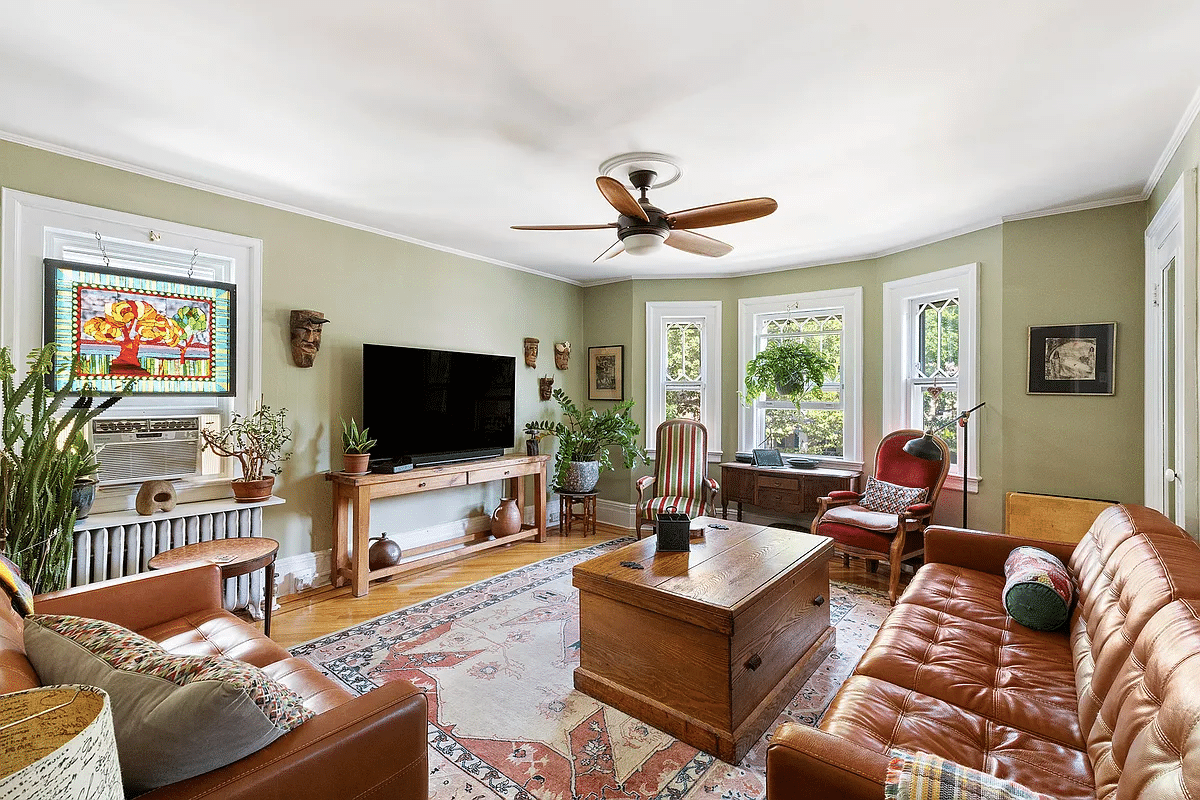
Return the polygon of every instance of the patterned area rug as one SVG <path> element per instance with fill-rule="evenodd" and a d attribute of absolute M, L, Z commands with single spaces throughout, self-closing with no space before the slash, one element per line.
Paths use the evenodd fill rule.
<path fill-rule="evenodd" d="M 390 681 L 405 678 L 427 691 L 429 702 L 430 800 L 539 800 L 715 797 L 724 800 L 756 800 L 765 796 L 765 755 L 770 732 L 786 720 L 815 725 L 834 694 L 855 665 L 889 609 L 885 594 L 836 582 L 831 588 L 830 611 L 837 630 L 837 646 L 740 764 L 733 766 L 574 690 L 571 674 L 579 661 L 578 594 L 571 584 L 572 566 L 631 542 L 627 537 L 547 559 L 300 646 L 294 650 L 358 694 Z"/>

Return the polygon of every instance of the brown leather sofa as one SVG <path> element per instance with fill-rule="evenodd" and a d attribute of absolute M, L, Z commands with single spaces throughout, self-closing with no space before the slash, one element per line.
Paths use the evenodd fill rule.
<path fill-rule="evenodd" d="M 151 572 L 35 597 L 36 613 L 78 615 L 110 621 L 143 634 L 174 653 L 201 655 L 221 653 L 262 668 L 267 675 L 298 693 L 317 715 L 256 753 L 224 767 L 141 795 L 145 800 L 173 798 L 253 798 L 257 800 L 307 798 L 354 798 L 424 800 L 428 797 L 427 706 L 425 695 L 408 681 L 391 682 L 360 697 L 354 695 L 222 608 L 220 568 L 212 564 Z M 0 694 L 39 686 L 39 680 L 24 653 L 22 621 L 5 602 L 0 606 Z"/>
<path fill-rule="evenodd" d="M 1140 506 L 1115 506 L 1103 512 L 1077 547 L 949 528 L 930 528 L 926 534 L 926 562 L 882 626 L 854 672 L 836 695 L 818 728 L 786 723 L 774 735 L 767 757 L 767 798 L 882 798 L 889 748 L 925 751 L 1027 786 L 1061 800 L 1084 798 L 1169 800 L 1200 797 L 1200 547 L 1159 513 Z M 1020 626 L 1006 615 L 1001 599 L 1004 561 L 1012 548 L 1023 543 L 1043 547 L 1068 562 L 1079 596 L 1067 632 L 1038 632 Z"/>

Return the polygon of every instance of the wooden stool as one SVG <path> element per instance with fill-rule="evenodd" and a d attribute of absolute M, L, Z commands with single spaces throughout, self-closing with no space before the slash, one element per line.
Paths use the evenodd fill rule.
<path fill-rule="evenodd" d="M 242 537 L 199 542 L 164 551 L 151 558 L 147 566 L 153 570 L 193 563 L 214 563 L 220 566 L 222 579 L 245 575 L 265 567 L 264 634 L 269 638 L 274 594 L 275 561 L 279 545 L 277 541 L 264 537 Z"/>
<path fill-rule="evenodd" d="M 583 522 L 583 534 L 596 534 L 596 514 L 597 492 L 581 493 L 560 492 L 560 508 L 559 529 L 560 535 L 569 535 L 573 525 L 577 520 Z M 576 513 L 574 509 L 575 504 L 582 504 L 582 512 Z"/>

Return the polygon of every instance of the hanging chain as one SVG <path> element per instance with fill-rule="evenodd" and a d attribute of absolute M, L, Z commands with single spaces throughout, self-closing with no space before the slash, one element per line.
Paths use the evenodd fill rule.
<path fill-rule="evenodd" d="M 190 280 L 192 278 L 194 269 L 198 258 L 198 248 L 194 248 L 194 250 L 188 270 L 187 276 Z"/>
<path fill-rule="evenodd" d="M 110 265 L 109 258 L 107 254 L 99 231 L 95 231 L 95 235 L 100 251 L 103 260 L 104 265 L 107 269 Z"/>

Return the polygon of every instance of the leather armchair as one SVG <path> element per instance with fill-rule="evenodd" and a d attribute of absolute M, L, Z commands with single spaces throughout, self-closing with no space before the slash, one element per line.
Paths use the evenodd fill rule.
<path fill-rule="evenodd" d="M 643 525 L 653 525 L 657 513 L 673 505 L 679 513 L 685 513 L 692 517 L 707 514 L 719 489 L 718 483 L 707 475 L 707 430 L 703 424 L 689 419 L 673 419 L 660 424 L 656 432 L 655 472 L 653 476 L 643 476 L 636 481 L 638 495 L 636 517 L 636 538 L 642 538 Z"/>
<path fill-rule="evenodd" d="M 927 461 L 904 452 L 903 447 L 909 440 L 922 436 L 922 430 L 904 429 L 890 433 L 880 442 L 875 459 L 875 478 L 902 486 L 926 489 L 926 501 L 909 506 L 901 515 L 874 511 L 861 506 L 862 492 L 836 491 L 818 500 L 818 509 L 811 528 L 814 533 L 835 539 L 835 552 L 840 552 L 848 565 L 850 555 L 864 558 L 873 573 L 879 561 L 886 558 L 889 564 L 889 598 L 894 605 L 899 594 L 900 567 L 904 561 L 921 556 L 924 551 L 923 532 L 930 523 L 950 462 L 947 445 L 940 437 L 932 437 L 944 456 L 940 461 Z"/>

